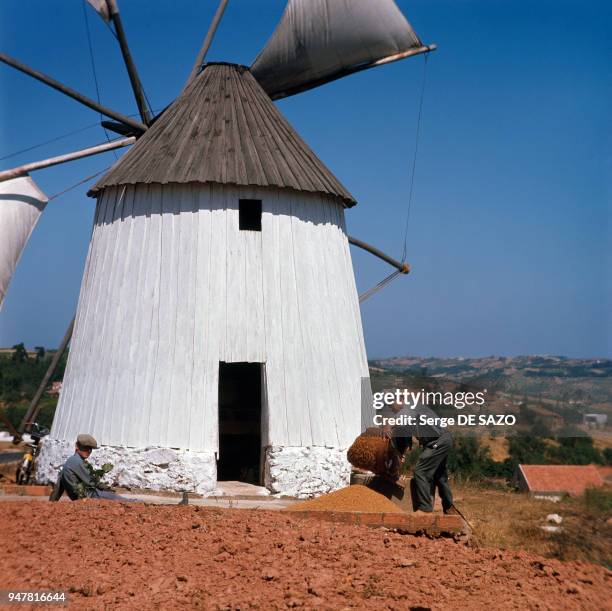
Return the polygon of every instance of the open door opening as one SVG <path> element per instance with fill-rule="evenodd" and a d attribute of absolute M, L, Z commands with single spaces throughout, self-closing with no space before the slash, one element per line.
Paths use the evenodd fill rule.
<path fill-rule="evenodd" d="M 261 430 L 262 406 L 262 363 L 230 363 L 220 362 L 219 375 L 219 453 L 217 465 L 217 480 L 222 481 L 240 481 L 259 485 L 262 479 L 260 459 L 262 449 Z"/>

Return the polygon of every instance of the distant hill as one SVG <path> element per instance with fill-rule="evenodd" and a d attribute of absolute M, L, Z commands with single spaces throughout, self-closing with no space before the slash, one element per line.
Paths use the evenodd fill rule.
<path fill-rule="evenodd" d="M 431 378 L 485 387 L 489 386 L 500 392 L 519 398 L 524 395 L 549 403 L 561 404 L 565 407 L 574 406 L 581 411 L 598 411 L 612 414 L 612 359 L 576 359 L 559 356 L 534 355 L 513 357 L 492 356 L 477 358 L 444 358 L 403 356 L 370 361 L 373 374 L 412 375 L 417 374 Z"/>
<path fill-rule="evenodd" d="M 608 414 L 608 426 L 612 421 L 612 359 L 573 359 L 560 356 L 546 356 L 536 355 L 514 357 L 492 356 L 477 358 L 443 358 L 403 356 L 370 361 L 370 369 L 374 391 L 384 388 L 416 387 L 422 384 L 448 388 L 488 389 L 490 407 L 526 404 L 531 410 L 544 417 L 558 416 L 564 423 L 580 424 L 584 413 L 599 413 Z M 612 434 L 601 432 L 608 438 Z M 602 435 L 593 433 L 596 438 Z"/>
<path fill-rule="evenodd" d="M 440 375 L 452 375 L 459 379 L 476 375 L 493 374 L 513 375 L 519 373 L 529 377 L 601 378 L 612 378 L 612 359 L 575 359 L 559 356 L 550 356 L 534 355 L 512 357 L 492 356 L 473 358 L 458 357 L 454 358 L 414 357 L 395 357 L 372 361 L 372 365 L 403 370 L 427 368 L 431 374 Z"/>
<path fill-rule="evenodd" d="M 400 389 L 452 392 L 478 392 L 486 389 L 486 405 L 478 412 L 488 414 L 515 414 L 518 424 L 510 430 L 511 434 L 533 436 L 543 439 L 549 452 L 560 454 L 554 448 L 559 445 L 559 437 L 583 437 L 585 441 L 592 440 L 597 451 L 606 452 L 606 461 L 612 456 L 612 359 L 573 359 L 557 356 L 530 356 L 506 357 L 491 356 L 479 358 L 443 358 L 403 356 L 370 361 L 370 373 L 373 391 Z M 507 439 L 498 438 L 494 427 L 478 427 L 482 442 L 487 446 L 492 456 L 499 461 L 507 457 L 509 448 Z M 584 413 L 608 414 L 607 425 L 594 427 L 584 423 Z M 536 462 L 564 464 L 574 461 L 555 455 L 554 459 L 538 455 Z M 435 411 L 441 416 L 452 415 L 453 411 L 439 408 Z M 523 462 L 532 462 L 536 459 L 532 456 Z M 456 432 L 465 433 L 460 427 Z"/>

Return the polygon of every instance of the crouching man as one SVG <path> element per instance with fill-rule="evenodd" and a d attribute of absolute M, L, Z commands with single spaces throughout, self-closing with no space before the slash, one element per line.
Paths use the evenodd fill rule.
<path fill-rule="evenodd" d="M 100 489 L 96 484 L 89 470 L 87 460 L 93 450 L 99 447 L 93 436 L 86 434 L 79 434 L 76 441 L 75 452 L 64 464 L 49 500 L 57 502 L 65 491 L 72 501 L 82 498 L 88 498 L 127 501 L 132 501 L 110 491 Z"/>

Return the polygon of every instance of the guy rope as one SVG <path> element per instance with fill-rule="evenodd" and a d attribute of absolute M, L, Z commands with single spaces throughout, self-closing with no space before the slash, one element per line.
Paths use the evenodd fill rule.
<path fill-rule="evenodd" d="M 397 261 L 386 255 L 377 249 L 353 237 L 349 236 L 349 243 L 361 248 L 380 258 L 397 269 L 387 276 L 377 284 L 359 295 L 359 302 L 361 303 L 389 284 L 402 274 L 409 274 L 410 268 L 406 262 L 407 250 L 407 240 L 410 216 L 414 190 L 415 174 L 421 128 L 421 123 L 426 77 L 427 59 L 429 54 L 424 54 L 423 73 L 419 103 L 415 143 L 412 164 L 408 199 L 401 261 Z"/>

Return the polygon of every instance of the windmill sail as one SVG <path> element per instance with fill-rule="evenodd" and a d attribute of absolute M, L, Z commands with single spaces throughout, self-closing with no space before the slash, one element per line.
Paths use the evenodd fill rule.
<path fill-rule="evenodd" d="M 274 33 L 251 67 L 251 71 L 271 98 L 277 99 L 310 89 L 360 70 L 431 49 L 423 45 L 393 0 L 289 0 L 284 13 Z"/>
<path fill-rule="evenodd" d="M 29 176 L 24 176 L 0 183 L 0 310 L 11 279 L 23 250 L 48 200 L 46 196 Z"/>
<path fill-rule="evenodd" d="M 109 7 L 106 0 L 87 0 L 88 4 L 90 4 L 94 10 L 98 13 L 103 20 L 108 23 L 110 19 Z"/>

